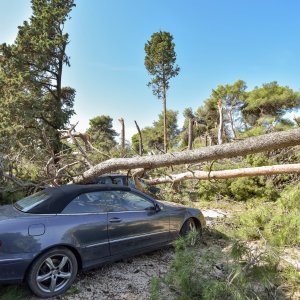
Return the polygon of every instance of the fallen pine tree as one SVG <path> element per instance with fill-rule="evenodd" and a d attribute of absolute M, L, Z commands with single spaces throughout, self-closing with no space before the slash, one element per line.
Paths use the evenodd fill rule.
<path fill-rule="evenodd" d="M 134 170 L 140 168 L 148 170 L 176 165 L 197 163 L 207 161 L 211 161 L 220 159 L 229 158 L 262 152 L 280 149 L 300 144 L 300 128 L 290 130 L 267 134 L 255 137 L 248 138 L 242 141 L 200 148 L 193 150 L 189 150 L 178 152 L 168 153 L 159 155 L 143 156 L 128 158 L 113 158 L 102 162 L 90 168 L 82 174 L 73 178 L 72 183 L 84 183 L 89 181 L 97 176 L 110 172 L 114 172 L 120 170 Z M 286 166 L 284 166 L 280 169 L 282 173 L 285 170 Z M 251 176 L 256 175 L 253 172 Z"/>
<path fill-rule="evenodd" d="M 185 173 L 167 175 L 157 178 L 146 180 L 149 185 L 153 185 L 167 183 L 173 183 L 180 182 L 186 180 L 200 180 L 221 179 L 225 179 L 241 177 L 260 176 L 264 175 L 268 175 L 287 174 L 300 173 L 300 164 L 288 164 L 284 165 L 277 165 L 257 167 L 226 170 L 210 171 L 199 171 L 199 170 L 184 172 Z"/>

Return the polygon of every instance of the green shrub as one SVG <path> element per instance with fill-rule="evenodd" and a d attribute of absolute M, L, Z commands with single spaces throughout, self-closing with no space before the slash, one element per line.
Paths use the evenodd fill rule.
<path fill-rule="evenodd" d="M 272 182 L 273 181 L 268 180 L 264 177 L 244 177 L 238 178 L 232 182 L 230 186 L 230 190 L 233 196 L 236 201 L 247 201 L 255 199 L 262 199 L 265 201 L 275 201 L 278 197 L 278 193 Z"/>
<path fill-rule="evenodd" d="M 262 197 L 262 196 L 264 192 L 264 187 L 259 184 L 258 183 L 256 179 L 257 178 L 237 178 L 230 186 L 231 193 L 233 194 L 235 199 L 238 201 L 245 201 L 249 200 L 253 198 Z"/>
<path fill-rule="evenodd" d="M 277 189 L 274 185 L 272 181 L 267 179 L 264 177 L 242 177 L 235 179 L 223 180 L 201 181 L 198 185 L 199 198 L 204 201 L 226 200 L 243 201 L 243 202 L 250 201 L 254 199 L 261 199 L 265 201 L 275 201 L 278 197 L 279 194 Z"/>
<path fill-rule="evenodd" d="M 267 248 L 263 251 L 250 249 L 245 242 L 239 241 L 233 242 L 231 248 L 231 252 L 222 252 L 219 246 L 213 245 L 209 248 L 205 250 L 198 251 L 197 247 L 203 247 L 203 245 L 194 247 L 189 246 L 189 240 L 181 238 L 176 242 L 175 249 L 175 256 L 170 269 L 164 281 L 176 295 L 173 299 L 182 300 L 198 299 L 209 300 L 213 299 L 218 300 L 270 299 L 268 295 L 279 295 L 275 288 L 282 283 L 282 277 L 278 272 L 279 255 L 271 249 Z M 163 295 L 159 295 L 158 291 L 160 284 L 160 280 L 156 279 L 152 283 L 152 295 L 151 299 L 163 299 Z M 220 275 L 216 275 L 215 270 L 216 266 L 221 266 Z"/>
<path fill-rule="evenodd" d="M 151 297 L 150 295 L 150 300 L 159 300 L 160 290 L 160 279 L 157 277 L 153 277 L 151 281 L 150 289 Z"/>
<path fill-rule="evenodd" d="M 198 190 L 200 199 L 204 201 L 226 200 L 233 198 L 232 192 L 231 192 L 230 188 L 230 184 L 233 180 L 221 180 L 219 181 L 213 180 L 211 181 L 201 181 L 198 185 Z"/>
<path fill-rule="evenodd" d="M 171 265 L 171 269 L 166 279 L 166 282 L 173 285 L 175 289 L 180 290 L 180 295 L 179 299 L 195 299 L 201 295 L 201 287 L 198 283 L 199 277 L 198 279 L 199 274 L 195 270 L 195 254 L 193 250 L 187 245 L 191 244 L 184 238 L 181 238 L 176 241 L 175 246 L 175 250 L 176 252 L 175 257 Z"/>
<path fill-rule="evenodd" d="M 6 192 L 0 193 L 0 205 L 10 204 L 13 203 L 26 196 L 26 192 L 24 191 L 19 191 L 17 192 Z"/>
<path fill-rule="evenodd" d="M 278 246 L 300 246 L 300 185 L 295 186 L 291 186 L 287 188 L 281 193 L 278 201 L 274 202 L 255 202 L 254 206 L 249 205 L 249 208 L 235 219 L 235 224 L 237 228 L 236 233 L 238 237 L 249 239 L 257 239 L 264 237 L 270 244 Z"/>

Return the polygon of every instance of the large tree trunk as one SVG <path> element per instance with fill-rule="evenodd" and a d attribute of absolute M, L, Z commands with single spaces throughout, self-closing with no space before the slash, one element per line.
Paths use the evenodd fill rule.
<path fill-rule="evenodd" d="M 128 158 L 118 158 L 112 159 L 102 162 L 86 171 L 81 175 L 74 178 L 73 182 L 78 183 L 84 183 L 102 174 L 119 170 L 126 170 L 139 168 L 150 169 L 175 165 L 195 163 L 239 156 L 267 151 L 298 145 L 300 144 L 300 128 L 291 130 L 267 134 L 261 136 L 248 138 L 242 141 L 218 145 L 211 146 L 193 150 L 170 153 L 158 155 Z"/>
<path fill-rule="evenodd" d="M 186 180 L 199 180 L 222 179 L 226 179 L 240 177 L 260 176 L 265 175 L 288 174 L 296 173 L 300 173 L 300 164 L 289 164 L 285 165 L 278 165 L 258 167 L 248 168 L 233 169 L 229 170 L 213 171 L 210 172 L 206 171 L 191 171 L 183 173 L 165 176 L 158 178 L 147 180 L 147 184 L 153 185 L 167 183 L 173 183 L 180 182 Z"/>

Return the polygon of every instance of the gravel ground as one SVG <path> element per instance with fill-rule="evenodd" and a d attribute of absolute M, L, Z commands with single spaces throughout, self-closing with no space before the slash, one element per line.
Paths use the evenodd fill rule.
<path fill-rule="evenodd" d="M 128 299 L 132 300 L 139 299 L 149 299 L 150 284 L 152 276 L 159 276 L 166 273 L 168 266 L 174 252 L 172 248 L 162 249 L 146 255 L 143 255 L 121 261 L 87 272 L 81 272 L 78 276 L 76 281 L 68 294 L 60 299 L 76 300 L 91 299 Z M 34 300 L 38 298 L 30 298 Z"/>

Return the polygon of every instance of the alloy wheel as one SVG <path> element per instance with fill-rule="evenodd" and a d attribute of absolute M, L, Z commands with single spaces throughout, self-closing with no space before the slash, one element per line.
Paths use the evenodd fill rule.
<path fill-rule="evenodd" d="M 65 287 L 68 283 L 71 277 L 72 277 L 73 267 L 69 257 L 63 254 L 56 254 L 46 258 L 41 264 L 36 274 L 36 282 L 40 290 L 46 293 L 52 293 L 57 292 Z"/>

